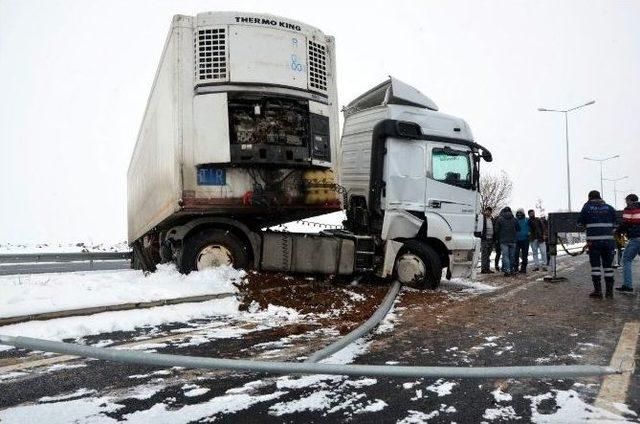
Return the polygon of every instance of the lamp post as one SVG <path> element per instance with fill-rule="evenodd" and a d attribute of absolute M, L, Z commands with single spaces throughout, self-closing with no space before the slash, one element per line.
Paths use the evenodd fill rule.
<path fill-rule="evenodd" d="M 599 159 L 587 157 L 584 157 L 585 160 L 599 162 L 600 168 L 600 192 L 603 198 L 604 198 L 603 185 L 603 162 L 605 162 L 610 159 L 619 158 L 619 155 L 615 155 L 610 157 Z"/>
<path fill-rule="evenodd" d="M 568 113 L 575 110 L 594 104 L 595 100 L 586 103 L 575 107 L 563 110 L 559 110 L 544 108 L 538 108 L 538 111 L 545 112 L 556 112 L 564 114 L 565 122 L 565 130 L 566 152 L 567 181 L 568 196 L 567 203 L 568 207 L 568 211 L 571 211 L 571 195 L 570 172 L 569 149 L 569 142 L 568 119 Z"/>
<path fill-rule="evenodd" d="M 609 179 L 605 178 L 603 179 L 607 181 L 613 182 L 614 186 L 614 208 L 617 207 L 617 191 L 618 193 L 617 186 L 617 182 L 625 179 L 629 177 L 628 176 L 625 176 L 617 178 L 613 179 Z"/>

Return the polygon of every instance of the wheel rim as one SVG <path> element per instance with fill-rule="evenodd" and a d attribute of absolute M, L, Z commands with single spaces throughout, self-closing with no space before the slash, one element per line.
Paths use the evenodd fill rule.
<path fill-rule="evenodd" d="M 203 248 L 199 253 L 196 260 L 196 270 L 202 270 L 208 268 L 223 266 L 232 266 L 234 262 L 231 252 L 224 245 L 209 245 Z"/>
<path fill-rule="evenodd" d="M 405 253 L 398 258 L 396 265 L 397 276 L 399 281 L 404 284 L 409 284 L 421 280 L 426 274 L 426 266 L 423 260 L 418 256 L 412 253 Z"/>

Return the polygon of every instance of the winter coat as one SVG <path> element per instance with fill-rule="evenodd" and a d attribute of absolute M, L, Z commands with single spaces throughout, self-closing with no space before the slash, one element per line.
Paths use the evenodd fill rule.
<path fill-rule="evenodd" d="M 530 232 L 529 236 L 529 240 L 532 241 L 536 240 L 540 242 L 543 242 L 545 238 L 545 232 L 544 225 L 541 219 L 537 217 L 529 219 Z"/>
<path fill-rule="evenodd" d="M 530 231 L 530 227 L 528 218 L 524 217 L 520 218 L 517 218 L 518 224 L 519 224 L 519 228 L 517 236 L 517 240 L 520 241 L 528 241 L 529 239 Z"/>
<path fill-rule="evenodd" d="M 623 220 L 618 229 L 618 233 L 627 234 L 628 238 L 640 238 L 640 202 L 636 202 L 624 208 L 623 215 Z"/>
<path fill-rule="evenodd" d="M 481 240 L 495 240 L 496 236 L 495 223 L 495 218 L 491 217 L 492 218 L 487 218 L 487 217 L 483 215 L 483 227 L 481 235 Z M 487 238 L 487 223 L 489 219 L 492 224 L 493 230 L 493 235 L 491 238 Z"/>
<path fill-rule="evenodd" d="M 518 222 L 511 211 L 503 209 L 496 220 L 494 228 L 494 239 L 504 244 L 516 244 L 517 234 L 520 229 Z"/>
<path fill-rule="evenodd" d="M 609 240 L 613 241 L 613 232 L 617 219 L 615 209 L 600 199 L 594 199 L 585 203 L 581 211 L 578 219 L 578 223 L 586 228 L 587 241 L 594 241 Z"/>

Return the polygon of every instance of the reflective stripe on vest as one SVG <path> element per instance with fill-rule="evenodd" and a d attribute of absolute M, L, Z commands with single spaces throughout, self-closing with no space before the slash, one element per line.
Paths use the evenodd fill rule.
<path fill-rule="evenodd" d="M 613 235 L 609 235 L 593 236 L 589 236 L 589 235 L 585 238 L 588 240 L 612 240 L 614 239 Z"/>

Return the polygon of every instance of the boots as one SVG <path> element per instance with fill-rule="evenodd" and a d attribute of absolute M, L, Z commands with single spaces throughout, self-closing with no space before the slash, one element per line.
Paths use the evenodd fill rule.
<path fill-rule="evenodd" d="M 602 299 L 603 297 L 601 283 L 600 281 L 593 281 L 594 291 L 588 295 L 590 296 L 588 297 Z"/>
<path fill-rule="evenodd" d="M 609 281 L 605 280 L 606 289 L 605 296 L 607 298 L 612 299 L 613 297 L 613 291 L 614 281 Z"/>

